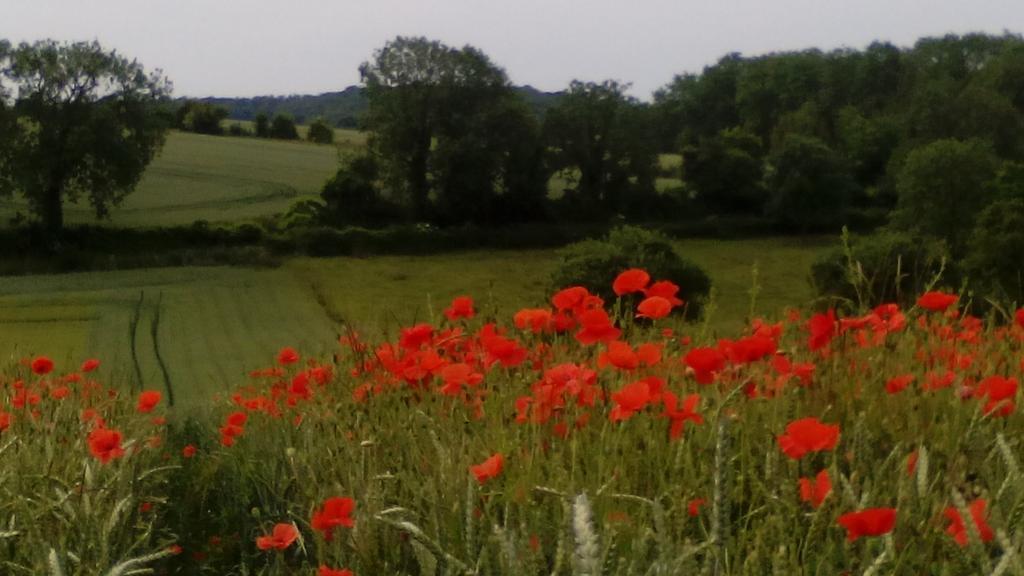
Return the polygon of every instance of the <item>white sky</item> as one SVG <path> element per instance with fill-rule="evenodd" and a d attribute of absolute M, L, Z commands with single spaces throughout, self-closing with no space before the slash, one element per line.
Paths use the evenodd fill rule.
<path fill-rule="evenodd" d="M 678 73 L 698 70 L 732 50 L 746 54 L 806 48 L 864 47 L 876 38 L 910 46 L 918 37 L 971 32 L 1024 32 L 1024 0 L 289 0 L 0 0 L 0 37 L 14 42 L 47 38 L 62 40 L 97 40 L 153 68 L 162 68 L 180 96 L 239 96 L 330 92 L 358 83 L 358 64 L 370 58 L 374 50 L 396 35 L 423 35 L 456 46 L 469 43 L 485 51 L 495 63 L 505 68 L 513 82 L 551 91 L 562 89 L 574 78 L 596 81 L 611 78 L 633 83 L 633 94 L 644 99 Z"/>

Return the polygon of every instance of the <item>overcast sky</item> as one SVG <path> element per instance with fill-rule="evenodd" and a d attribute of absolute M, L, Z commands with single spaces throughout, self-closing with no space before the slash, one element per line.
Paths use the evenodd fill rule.
<path fill-rule="evenodd" d="M 147 68 L 162 68 L 180 96 L 244 96 L 335 91 L 358 82 L 357 66 L 395 35 L 422 35 L 458 46 L 471 43 L 505 68 L 513 82 L 552 91 L 564 88 L 571 79 L 591 80 L 616 79 L 634 84 L 632 94 L 645 99 L 679 72 L 695 72 L 730 51 L 752 54 L 806 48 L 864 47 L 876 38 L 908 46 L 921 36 L 980 31 L 995 33 L 1024 31 L 1024 0 L 0 0 L 0 37 L 14 42 L 47 38 L 63 40 L 97 40 L 141 61 Z"/>

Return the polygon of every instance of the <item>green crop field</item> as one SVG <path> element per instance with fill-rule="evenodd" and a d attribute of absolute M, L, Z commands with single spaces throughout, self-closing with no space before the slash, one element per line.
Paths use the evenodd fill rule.
<path fill-rule="evenodd" d="M 213 222 L 243 221 L 286 210 L 295 200 L 317 196 L 324 183 L 338 168 L 339 148 L 307 143 L 248 138 L 210 136 L 171 131 L 161 153 L 150 165 L 137 188 L 120 207 L 112 209 L 109 225 L 125 227 L 145 227 L 167 225 L 186 225 L 198 220 Z M 96 223 L 95 218 L 86 202 L 66 205 L 66 220 L 71 223 Z M 0 200 L 0 222 L 5 222 L 18 211 L 27 212 L 23 200 Z"/>
<path fill-rule="evenodd" d="M 543 304 L 549 276 L 558 259 L 554 250 L 535 251 L 479 251 L 422 257 L 294 259 L 277 269 L 212 268 L 180 268 L 0 278 L 0 347 L 11 361 L 36 353 L 47 353 L 65 365 L 95 356 L 128 381 L 136 380 L 136 369 L 146 387 L 160 387 L 169 379 L 181 406 L 208 398 L 203 391 L 228 388 L 243 379 L 246 371 L 268 365 L 277 349 L 290 344 L 310 353 L 330 353 L 345 322 L 361 332 L 376 335 L 416 321 L 437 321 L 453 295 L 470 294 L 482 312 L 506 319 L 518 308 Z M 824 241 L 805 242 L 781 238 L 735 241 L 688 240 L 680 243 L 681 251 L 708 270 L 714 281 L 718 306 L 709 326 L 718 331 L 735 330 L 748 310 L 753 264 L 758 264 L 760 289 L 756 312 L 777 316 L 784 307 L 806 303 L 812 296 L 806 277 L 810 263 L 826 246 Z"/>

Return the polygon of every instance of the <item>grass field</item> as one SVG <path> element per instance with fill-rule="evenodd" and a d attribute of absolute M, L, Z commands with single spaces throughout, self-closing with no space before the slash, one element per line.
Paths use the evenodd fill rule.
<path fill-rule="evenodd" d="M 519 308 L 538 305 L 544 300 L 550 273 L 557 262 L 556 251 L 470 252 L 423 257 L 296 259 L 277 269 L 209 268 L 180 268 L 0 278 L 0 350 L 14 359 L 45 351 L 66 365 L 95 355 L 124 380 L 136 380 L 135 361 L 144 386 L 160 387 L 169 379 L 182 405 L 205 397 L 200 391 L 229 387 L 247 370 L 260 367 L 282 346 L 293 345 L 315 354 L 332 351 L 343 321 L 372 336 L 415 321 L 435 321 L 454 295 L 472 294 L 482 312 L 506 320 Z M 783 307 L 802 304 L 812 297 L 806 278 L 809 265 L 826 246 L 826 241 L 761 239 L 738 241 L 689 240 L 680 243 L 681 251 L 708 270 L 714 281 L 719 311 L 710 319 L 713 330 L 733 331 L 749 310 L 752 265 L 758 263 L 760 291 L 756 311 L 776 316 Z"/>
<path fill-rule="evenodd" d="M 150 165 L 138 187 L 120 206 L 111 210 L 110 226 L 143 227 L 189 224 L 200 219 L 211 222 L 244 221 L 286 210 L 295 200 L 317 196 L 325 181 L 337 171 L 339 148 L 305 143 L 248 138 L 218 137 L 171 131 L 161 153 Z M 66 204 L 66 218 L 69 223 L 96 223 L 88 204 Z M 4 223 L 18 211 L 25 212 L 26 206 L 20 199 L 0 201 L 0 223 Z"/>

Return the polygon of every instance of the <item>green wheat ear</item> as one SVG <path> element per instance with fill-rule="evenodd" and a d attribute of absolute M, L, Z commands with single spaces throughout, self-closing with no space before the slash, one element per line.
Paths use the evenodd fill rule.
<path fill-rule="evenodd" d="M 50 548 L 47 559 L 48 567 L 50 572 L 50 576 L 65 576 L 65 572 L 61 564 L 56 551 L 52 548 Z"/>

